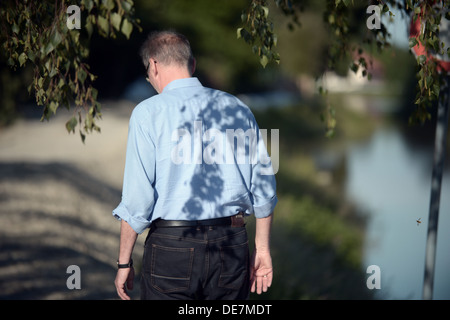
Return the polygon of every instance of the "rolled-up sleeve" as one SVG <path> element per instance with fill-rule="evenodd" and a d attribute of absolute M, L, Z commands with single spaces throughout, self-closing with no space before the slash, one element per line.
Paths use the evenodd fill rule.
<path fill-rule="evenodd" d="M 258 131 L 257 152 L 258 161 L 252 166 L 251 183 L 251 189 L 253 204 L 254 214 L 256 218 L 264 218 L 268 216 L 273 212 L 278 200 L 276 193 L 276 183 L 275 174 L 272 167 L 272 163 L 267 151 L 264 141 L 262 138 L 258 127 L 256 127 Z"/>
<path fill-rule="evenodd" d="M 125 220 L 133 229 L 138 234 L 142 233 L 151 223 L 151 219 L 154 205 L 156 200 L 154 187 L 155 175 L 155 146 L 148 132 L 145 128 L 145 118 L 140 113 L 137 107 L 133 112 L 130 119 L 127 146 L 122 195 L 121 201 L 117 208 L 113 210 L 113 216 L 119 220 Z"/>
<path fill-rule="evenodd" d="M 258 176 L 252 184 L 252 193 L 254 214 L 256 218 L 264 218 L 268 216 L 273 212 L 278 201 L 278 199 L 275 193 L 275 176 Z"/>

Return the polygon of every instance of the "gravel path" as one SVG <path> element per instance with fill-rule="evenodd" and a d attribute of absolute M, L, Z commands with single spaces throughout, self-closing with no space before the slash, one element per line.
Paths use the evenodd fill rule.
<path fill-rule="evenodd" d="M 111 212 L 120 201 L 129 117 L 135 104 L 125 101 L 103 103 L 103 119 L 98 122 L 102 132 L 88 135 L 84 146 L 78 133 L 68 135 L 64 125 L 72 113 L 63 110 L 49 122 L 40 122 L 38 117 L 28 117 L 17 122 L 14 126 L 0 130 L 0 299 L 117 299 L 113 282 L 115 277 L 120 225 L 112 216 Z M 69 274 L 66 268 L 71 265 L 79 265 L 81 273 L 81 289 L 68 289 L 66 284 Z M 141 260 L 144 236 L 140 236 L 135 249 L 135 260 Z M 138 282 L 131 295 L 135 298 L 139 296 Z"/>

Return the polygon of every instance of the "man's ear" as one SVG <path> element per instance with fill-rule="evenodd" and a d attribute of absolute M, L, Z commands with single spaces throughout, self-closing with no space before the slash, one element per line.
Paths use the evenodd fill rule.
<path fill-rule="evenodd" d="M 189 71 L 191 71 L 191 75 L 193 75 L 195 71 L 196 67 L 196 60 L 197 59 L 193 58 L 192 65 L 192 70 Z"/>
<path fill-rule="evenodd" d="M 149 60 L 150 68 L 149 66 L 150 72 L 154 75 L 152 76 L 156 76 L 159 72 L 156 60 L 155 60 L 151 58 Z"/>

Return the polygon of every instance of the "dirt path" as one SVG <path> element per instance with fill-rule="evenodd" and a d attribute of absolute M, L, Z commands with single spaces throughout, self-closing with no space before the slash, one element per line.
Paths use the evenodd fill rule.
<path fill-rule="evenodd" d="M 18 121 L 14 126 L 0 131 L 0 299 L 117 299 L 113 282 L 115 276 L 119 234 L 119 224 L 112 216 L 111 212 L 120 200 L 129 116 L 135 104 L 123 101 L 103 103 L 103 120 L 99 121 L 102 132 L 88 135 L 84 146 L 78 133 L 69 135 L 64 126 L 71 114 L 63 110 L 49 122 L 40 123 L 39 118 L 29 118 Z M 81 290 L 68 290 L 66 280 L 71 275 L 66 272 L 69 265 L 79 265 L 81 273 Z M 136 261 L 141 259 L 143 235 L 135 249 Z M 136 299 L 139 295 L 138 284 L 132 294 Z"/>

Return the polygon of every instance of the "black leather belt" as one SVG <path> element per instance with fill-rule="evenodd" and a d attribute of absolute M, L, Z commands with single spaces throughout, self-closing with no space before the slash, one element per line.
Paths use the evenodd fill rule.
<path fill-rule="evenodd" d="M 220 218 L 200 220 L 169 220 L 157 219 L 151 223 L 152 225 L 158 228 L 173 227 L 186 227 L 209 226 L 224 226 L 241 227 L 245 225 L 244 214 L 240 213 L 233 216 Z"/>

